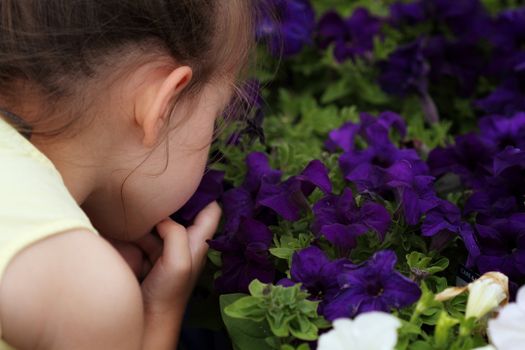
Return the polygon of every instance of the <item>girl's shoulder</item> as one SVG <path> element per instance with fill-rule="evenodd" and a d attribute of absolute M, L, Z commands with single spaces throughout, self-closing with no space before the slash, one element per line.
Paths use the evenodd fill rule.
<path fill-rule="evenodd" d="M 76 202 L 67 189 L 60 174 L 51 161 L 10 125 L 0 118 L 0 163 L 2 167 L 0 174 L 0 279 L 7 264 L 18 251 L 36 241 L 59 232 L 63 232 L 74 229 L 83 229 L 98 234 L 86 215 Z"/>

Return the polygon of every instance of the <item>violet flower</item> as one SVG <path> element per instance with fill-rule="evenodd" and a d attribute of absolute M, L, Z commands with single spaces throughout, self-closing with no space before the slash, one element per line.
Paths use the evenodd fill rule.
<path fill-rule="evenodd" d="M 525 149 L 525 112 L 520 112 L 510 117 L 501 116 L 497 115 L 484 117 L 478 123 L 480 131 L 479 137 L 485 141 L 496 150 L 503 151 L 506 147 L 511 146 L 516 148 Z"/>
<path fill-rule="evenodd" d="M 499 13 L 493 23 L 489 37 L 490 42 L 497 48 L 499 52 L 507 52 L 507 53 L 520 50 L 525 40 L 525 8 L 521 7 L 509 10 L 505 10 Z"/>
<path fill-rule="evenodd" d="M 344 124 L 339 128 L 331 131 L 325 144 L 325 148 L 331 152 L 335 152 L 339 148 L 346 152 L 355 151 L 355 139 L 357 135 L 361 136 L 365 141 L 372 144 L 389 143 L 389 134 L 392 129 L 396 130 L 402 139 L 406 136 L 407 130 L 406 124 L 402 117 L 398 114 L 390 111 L 385 111 L 375 117 L 367 113 L 360 113 L 360 123 L 356 124 L 352 122 L 348 122 Z"/>
<path fill-rule="evenodd" d="M 309 206 L 306 198 L 311 194 L 316 187 L 320 188 L 326 194 L 331 193 L 332 189 L 331 183 L 328 174 L 328 169 L 318 160 L 312 160 L 298 176 L 294 176 L 281 183 L 275 183 L 267 181 L 263 181 L 255 202 L 257 206 L 263 206 L 271 209 L 287 220 L 291 221 L 295 221 L 299 219 L 303 210 L 307 210 Z"/>
<path fill-rule="evenodd" d="M 269 49 L 272 55 L 288 57 L 297 54 L 302 50 L 304 46 L 312 43 L 312 38 L 315 27 L 315 14 L 309 0 L 265 0 L 266 4 L 256 29 L 258 39 L 267 41 Z"/>
<path fill-rule="evenodd" d="M 479 189 L 469 198 L 464 208 L 465 214 L 469 214 L 473 212 L 478 212 L 478 223 L 480 218 L 488 217 L 505 217 L 516 212 L 520 212 L 525 211 L 525 205 L 523 199 L 525 195 L 525 152 L 515 148 L 509 147 L 503 151 L 494 156 L 493 166 L 491 170 L 491 176 L 487 177 L 485 186 Z"/>
<path fill-rule="evenodd" d="M 446 200 L 439 200 L 439 204 L 427 212 L 422 227 L 422 232 L 423 236 L 432 237 L 444 232 L 449 233 L 459 233 L 461 228 L 461 213 L 458 207 Z"/>
<path fill-rule="evenodd" d="M 494 219 L 482 225 L 477 223 L 476 228 L 476 236 L 479 243 L 480 251 L 480 255 L 476 260 L 476 264 L 480 272 L 497 271 L 504 273 L 511 279 L 520 279 L 525 277 L 525 213 L 518 213 L 504 219 Z"/>
<path fill-rule="evenodd" d="M 429 66 L 423 53 L 424 41 L 420 39 L 406 45 L 401 46 L 392 53 L 387 60 L 379 63 L 381 74 L 379 78 L 379 84 L 385 92 L 402 97 L 410 93 L 426 93 L 428 87 L 428 83 L 427 79 L 429 71 Z"/>
<path fill-rule="evenodd" d="M 236 233 L 225 234 L 213 240 L 208 241 L 210 247 L 222 253 L 222 267 L 221 274 L 215 281 L 215 287 L 220 293 L 247 292 L 248 286 L 252 280 L 257 279 L 264 283 L 272 283 L 275 275 L 275 270 L 269 252 L 269 248 L 272 242 L 273 235 L 266 225 L 251 218 L 243 218 Z"/>
<path fill-rule="evenodd" d="M 415 93 L 419 98 L 427 122 L 431 124 L 436 123 L 439 119 L 439 114 L 436 106 L 428 91 L 428 77 L 430 70 L 430 66 L 424 54 L 425 39 L 419 39 L 411 43 L 400 47 L 397 50 L 390 54 L 387 60 L 379 62 L 378 66 L 380 70 L 379 83 L 382 89 L 387 93 L 401 97 Z"/>
<path fill-rule="evenodd" d="M 315 246 L 311 246 L 294 253 L 291 264 L 290 275 L 291 279 L 283 279 L 277 284 L 284 285 L 292 285 L 296 283 L 301 283 L 303 288 L 307 290 L 311 299 L 321 301 L 318 308 L 318 313 L 323 315 L 323 307 L 339 292 L 339 285 L 336 277 L 343 269 L 344 265 L 353 266 L 348 259 L 341 259 L 330 261 L 324 252 L 319 248 Z"/>
<path fill-rule="evenodd" d="M 512 65 L 500 85 L 487 96 L 486 97 L 476 101 L 475 105 L 487 113 L 492 114 L 512 115 L 518 112 L 525 110 L 525 53 L 521 53 L 512 59 Z"/>
<path fill-rule="evenodd" d="M 461 96 L 468 97 L 475 93 L 478 86 L 478 81 L 480 76 L 485 73 L 487 63 L 482 49 L 476 44 L 469 41 L 457 39 L 453 40 L 441 35 L 428 38 L 423 49 L 425 57 L 430 67 L 429 75 L 429 79 L 437 84 L 441 84 L 444 78 L 447 81 L 451 81 L 455 83 L 455 89 Z"/>
<path fill-rule="evenodd" d="M 259 152 L 252 152 L 246 158 L 247 171 L 245 179 L 243 183 L 240 187 L 231 189 L 225 192 L 222 197 L 224 216 L 224 232 L 236 232 L 242 217 L 255 218 L 268 224 L 273 223 L 275 214 L 256 205 L 256 198 L 260 190 L 263 183 L 270 184 L 279 184 L 282 174 L 280 171 L 272 169 L 266 154 Z"/>
<path fill-rule="evenodd" d="M 405 160 L 411 164 L 412 168 L 412 172 L 416 175 L 428 173 L 428 169 L 425 163 L 421 161 L 415 150 L 411 149 L 399 149 L 393 145 L 389 140 L 388 142 L 374 144 L 363 150 L 357 150 L 344 153 L 339 160 L 339 164 L 346 179 L 356 184 L 360 191 L 371 191 L 380 194 L 390 190 L 386 183 L 387 170 L 398 161 Z"/>
<path fill-rule="evenodd" d="M 379 33 L 381 26 L 381 20 L 373 16 L 364 8 L 357 8 L 349 18 L 343 19 L 338 13 L 331 11 L 326 13 L 320 20 L 318 25 L 319 47 L 325 50 L 330 44 L 334 43 L 334 56 L 339 63 L 349 59 L 353 59 L 357 57 L 370 55 L 373 49 L 374 43 L 374 37 Z"/>
<path fill-rule="evenodd" d="M 492 165 L 492 159 L 493 149 L 490 144 L 478 136 L 473 134 L 469 134 L 456 137 L 455 145 L 445 148 L 437 147 L 429 155 L 427 162 L 430 168 L 430 171 L 433 176 L 440 176 L 450 172 L 459 175 L 464 184 L 473 188 L 480 188 L 485 186 L 486 177 L 490 175 L 490 169 Z"/>
<path fill-rule="evenodd" d="M 427 14 L 424 6 L 422 1 L 415 1 L 410 3 L 402 2 L 396 2 L 391 5 L 389 9 L 390 14 L 389 23 L 393 25 L 398 27 L 402 25 L 408 25 L 412 26 L 421 22 L 425 21 L 427 18 Z"/>
<path fill-rule="evenodd" d="M 433 188 L 435 177 L 424 175 L 419 175 L 414 172 L 412 163 L 407 160 L 402 160 L 397 162 L 388 169 L 386 178 L 387 178 L 386 184 L 396 191 L 397 197 L 402 207 L 406 222 L 410 225 L 415 225 L 419 222 L 422 215 L 438 205 L 439 201 Z"/>
<path fill-rule="evenodd" d="M 324 235 L 336 248 L 342 256 L 348 255 L 349 251 L 357 245 L 357 237 L 371 231 L 376 233 L 383 240 L 391 222 L 390 214 L 384 207 L 376 203 L 370 202 L 365 202 L 359 208 L 356 204 L 351 190 L 346 188 L 341 196 L 330 195 L 325 197 L 315 204 L 313 209 L 315 218 L 311 229 L 318 235 Z"/>
<path fill-rule="evenodd" d="M 480 0 L 464 0 L 460 1 L 450 0 L 433 0 L 431 1 L 426 1 L 429 17 L 434 18 L 448 25 L 455 35 L 465 40 L 476 41 L 487 36 L 490 30 L 490 17 Z"/>
<path fill-rule="evenodd" d="M 379 311 L 390 312 L 393 308 L 397 309 L 408 306 L 419 299 L 421 292 L 417 284 L 393 269 L 398 259 L 393 251 L 385 250 L 378 252 L 369 260 L 356 268 L 350 268 L 340 274 L 338 278 L 341 290 L 333 300 L 324 307 L 324 316 L 331 321 L 343 317 L 354 317 L 361 313 L 371 311 Z"/>
<path fill-rule="evenodd" d="M 174 214 L 172 216 L 173 219 L 184 225 L 190 224 L 201 210 L 210 203 L 220 198 L 223 192 L 223 181 L 225 173 L 221 171 L 211 170 L 207 170 L 203 177 L 199 186 L 194 194 L 185 205 Z"/>

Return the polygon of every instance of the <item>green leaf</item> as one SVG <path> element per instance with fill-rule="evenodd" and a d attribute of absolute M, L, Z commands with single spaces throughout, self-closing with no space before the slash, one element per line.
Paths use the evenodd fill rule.
<path fill-rule="evenodd" d="M 459 323 L 459 320 L 451 317 L 446 311 L 442 311 L 439 316 L 436 326 L 435 331 L 435 343 L 438 348 L 445 348 L 450 341 L 450 337 L 451 329 Z"/>
<path fill-rule="evenodd" d="M 265 319 L 265 311 L 260 298 L 255 297 L 251 296 L 245 296 L 240 298 L 233 303 L 229 305 L 224 309 L 224 313 L 230 317 L 235 318 L 248 319 L 256 321 L 261 321 Z"/>
<path fill-rule="evenodd" d="M 243 350 L 247 349 L 254 350 L 268 350 L 268 344 L 265 339 L 268 337 L 273 336 L 265 320 L 257 322 L 250 320 L 233 318 L 227 315 L 224 311 L 227 307 L 245 296 L 244 294 L 229 294 L 220 296 L 220 304 L 222 312 L 222 318 L 234 346 L 235 350 Z"/>
<path fill-rule="evenodd" d="M 407 255 L 406 256 L 407 262 L 411 272 L 418 278 L 425 278 L 438 272 L 445 270 L 449 264 L 449 259 L 442 257 L 437 260 L 433 261 L 435 257 L 434 256 L 435 254 L 426 255 L 420 252 L 414 251 Z"/>

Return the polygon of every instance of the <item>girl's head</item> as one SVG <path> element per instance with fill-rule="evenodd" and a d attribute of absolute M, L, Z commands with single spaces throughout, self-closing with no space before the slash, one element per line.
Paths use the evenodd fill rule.
<path fill-rule="evenodd" d="M 249 64 L 254 41 L 253 17 L 255 5 L 249 0 L 0 0 L 0 105 L 25 119 L 33 128 L 32 142 L 52 160 L 60 171 L 68 188 L 88 213 L 96 226 L 105 234 L 134 238 L 146 233 L 155 224 L 182 206 L 196 188 L 202 176 L 216 119 L 236 91 L 235 85 L 244 75 Z"/>

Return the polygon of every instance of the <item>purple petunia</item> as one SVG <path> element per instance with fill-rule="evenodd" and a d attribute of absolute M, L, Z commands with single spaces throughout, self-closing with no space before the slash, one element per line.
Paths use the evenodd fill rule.
<path fill-rule="evenodd" d="M 284 279 L 278 282 L 282 285 L 289 285 L 297 283 L 302 283 L 303 288 L 307 290 L 313 300 L 321 300 L 318 311 L 321 315 L 323 312 L 323 307 L 339 292 L 339 285 L 336 276 L 342 271 L 344 266 L 353 266 L 348 259 L 341 259 L 330 261 L 324 252 L 319 248 L 315 246 L 311 246 L 294 253 L 292 260 L 290 271 L 290 275 L 291 279 Z"/>
<path fill-rule="evenodd" d="M 379 78 L 379 83 L 383 90 L 388 93 L 393 95 L 397 95 L 402 97 L 410 93 L 426 94 L 428 87 L 428 75 L 430 68 L 424 54 L 424 41 L 420 39 L 406 45 L 401 46 L 390 55 L 387 60 L 379 63 L 381 74 Z"/>
<path fill-rule="evenodd" d="M 355 247 L 357 243 L 357 237 L 370 231 L 375 232 L 383 239 L 390 225 L 391 221 L 390 215 L 384 207 L 376 203 L 370 202 L 365 202 L 359 208 L 356 204 L 351 190 L 346 188 L 341 196 L 330 195 L 325 197 L 315 204 L 313 208 L 315 219 L 311 229 L 318 235 L 323 235 L 335 246 L 342 256 L 347 255 L 351 249 Z"/>
<path fill-rule="evenodd" d="M 360 136 L 368 143 L 377 144 L 386 143 L 390 143 L 389 138 L 389 134 L 391 130 L 396 130 L 402 139 L 406 136 L 407 130 L 406 123 L 399 114 L 390 111 L 386 111 L 381 113 L 376 117 L 367 113 L 360 113 L 360 123 L 356 124 L 352 122 L 344 123 L 340 128 L 330 131 L 328 139 L 325 143 L 325 148 L 331 152 L 336 152 L 339 148 L 346 152 L 350 152 L 355 150 L 356 136 Z"/>
<path fill-rule="evenodd" d="M 354 317 L 361 313 L 371 311 L 379 311 L 390 312 L 393 308 L 397 309 L 408 306 L 419 299 L 421 292 L 416 283 L 394 270 L 397 259 L 394 252 L 386 250 L 377 252 L 370 260 L 355 268 L 349 268 L 338 276 L 341 290 L 335 298 L 324 307 L 323 311 L 326 318 L 332 320 L 343 317 Z"/>
<path fill-rule="evenodd" d="M 172 216 L 174 219 L 182 224 L 190 224 L 199 212 L 210 203 L 220 198 L 223 192 L 223 186 L 224 172 L 213 170 L 207 170 L 203 177 L 199 186 L 195 193 L 183 207 Z"/>
<path fill-rule="evenodd" d="M 256 30 L 257 37 L 267 42 L 270 52 L 275 56 L 281 56 L 288 57 L 299 53 L 305 45 L 311 44 L 315 25 L 315 14 L 309 0 L 265 0 L 263 11 Z"/>
<path fill-rule="evenodd" d="M 430 168 L 430 171 L 433 176 L 440 176 L 450 172 L 457 174 L 467 186 L 474 188 L 480 188 L 484 186 L 486 181 L 486 177 L 490 174 L 490 169 L 492 165 L 491 157 L 493 153 L 493 149 L 487 141 L 474 134 L 469 134 L 456 137 L 455 145 L 445 148 L 437 147 L 429 155 L 427 162 Z"/>
<path fill-rule="evenodd" d="M 506 147 L 511 146 L 516 148 L 525 149 L 525 112 L 520 112 L 510 117 L 500 116 L 497 115 L 484 117 L 478 123 L 480 131 L 479 136 L 496 150 L 503 151 Z"/>
<path fill-rule="evenodd" d="M 467 202 L 464 210 L 466 214 L 478 212 L 478 222 L 480 217 L 485 218 L 495 217 L 502 218 L 514 213 L 525 210 L 525 205 L 523 199 L 525 195 L 525 152 L 515 148 L 507 147 L 504 151 L 500 152 L 494 156 L 493 165 L 491 171 L 491 175 L 486 177 L 486 185 L 474 192 Z"/>
<path fill-rule="evenodd" d="M 373 49 L 374 43 L 374 39 L 379 33 L 381 26 L 381 20 L 373 16 L 364 8 L 357 8 L 353 13 L 351 17 L 344 19 L 337 13 L 332 11 L 326 13 L 320 20 L 318 26 L 319 48 L 326 49 L 330 44 L 334 43 L 334 56 L 338 62 L 342 62 L 348 59 L 352 59 L 361 56 L 366 56 L 370 54 Z"/>
<path fill-rule="evenodd" d="M 519 213 L 503 219 L 493 219 L 483 224 L 476 224 L 476 236 L 479 243 L 480 253 L 476 260 L 476 264 L 481 273 L 495 270 L 504 273 L 511 279 L 519 279 L 525 277 L 525 214 Z"/>
<path fill-rule="evenodd" d="M 403 2 L 396 2 L 391 5 L 389 10 L 390 12 L 390 17 L 389 21 L 392 25 L 396 26 L 407 25 L 413 25 L 421 22 L 427 19 L 427 14 L 423 5 L 422 1 L 418 1 L 414 2 L 407 3 Z"/>
<path fill-rule="evenodd" d="M 272 283 L 276 272 L 269 254 L 269 248 L 273 238 L 273 235 L 266 225 L 253 219 L 247 218 L 243 218 L 236 232 L 225 234 L 213 240 L 208 241 L 210 247 L 222 253 L 222 273 L 215 281 L 215 285 L 217 290 L 222 293 L 244 292 L 248 292 L 248 286 L 252 280 L 257 279 L 264 283 Z"/>
<path fill-rule="evenodd" d="M 412 163 L 407 160 L 402 160 L 397 162 L 388 169 L 386 179 L 386 184 L 396 191 L 396 194 L 402 207 L 406 222 L 411 225 L 415 225 L 419 222 L 422 215 L 438 205 L 439 201 L 433 188 L 435 178 L 431 176 L 418 174 L 414 171 Z"/>

